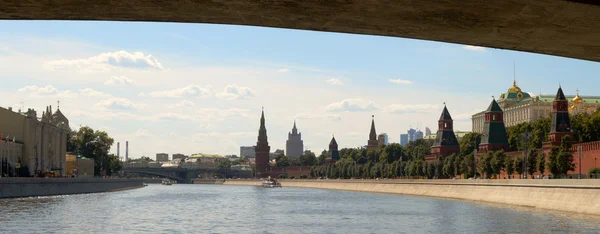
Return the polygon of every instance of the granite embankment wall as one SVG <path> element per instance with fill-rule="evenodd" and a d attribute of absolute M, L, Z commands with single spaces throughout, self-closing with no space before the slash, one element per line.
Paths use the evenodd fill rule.
<path fill-rule="evenodd" d="M 530 207 L 596 215 L 600 214 L 600 180 L 281 180 L 282 187 L 299 187 L 382 193 L 424 196 L 486 202 Z M 230 185 L 243 185 L 258 186 L 262 182 L 257 180 L 228 180 L 223 184 Z"/>
<path fill-rule="evenodd" d="M 33 196 L 39 196 L 62 195 L 88 193 L 105 192 L 136 188 L 144 186 L 142 180 L 136 179 L 112 179 L 90 178 L 0 178 L 0 198 L 26 197 Z"/>

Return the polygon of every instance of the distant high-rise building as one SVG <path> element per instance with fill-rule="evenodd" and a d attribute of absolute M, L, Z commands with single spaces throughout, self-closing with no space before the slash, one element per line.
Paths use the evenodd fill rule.
<path fill-rule="evenodd" d="M 304 154 L 310 154 L 313 152 L 310 150 L 306 150 L 305 149 Z"/>
<path fill-rule="evenodd" d="M 185 159 L 188 157 L 183 154 L 177 153 L 178 154 L 173 154 L 172 157 L 173 160 L 178 159 Z"/>
<path fill-rule="evenodd" d="M 169 155 L 166 153 L 157 153 L 156 156 L 156 161 L 159 162 L 164 162 L 169 161 Z"/>
<path fill-rule="evenodd" d="M 387 133 L 382 133 L 378 135 L 378 142 L 380 146 L 383 146 L 388 145 L 388 137 Z"/>
<path fill-rule="evenodd" d="M 427 127 L 425 129 L 425 136 L 430 136 L 432 134 L 431 130 Z"/>
<path fill-rule="evenodd" d="M 411 128 L 407 131 L 408 137 L 408 142 L 411 142 L 416 140 L 415 137 L 416 130 Z"/>
<path fill-rule="evenodd" d="M 423 137 L 424 136 L 422 131 L 418 130 L 417 130 L 414 135 L 414 139 L 415 141 L 419 139 L 422 139 Z"/>
<path fill-rule="evenodd" d="M 406 146 L 408 144 L 409 140 L 408 141 L 409 137 L 408 134 L 401 134 L 400 137 L 400 143 L 402 146 Z"/>
<path fill-rule="evenodd" d="M 255 146 L 241 146 L 240 149 L 240 157 L 243 158 L 255 158 L 256 156 L 255 150 Z"/>
<path fill-rule="evenodd" d="M 294 124 L 292 130 L 292 132 L 288 133 L 288 139 L 286 142 L 286 149 L 287 155 L 285 156 L 292 157 L 300 157 L 302 154 L 304 149 L 303 146 L 303 142 L 301 138 L 301 133 L 299 133 L 296 127 L 296 122 L 294 119 Z"/>

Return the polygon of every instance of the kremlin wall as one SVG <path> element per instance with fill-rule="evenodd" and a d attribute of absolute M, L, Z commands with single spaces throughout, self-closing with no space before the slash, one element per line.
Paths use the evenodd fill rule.
<path fill-rule="evenodd" d="M 524 156 L 525 151 L 508 151 L 509 146 L 505 120 L 509 118 L 514 120 L 513 112 L 518 113 L 535 115 L 535 119 L 543 117 L 543 113 L 547 113 L 553 117 L 548 137 L 549 141 L 544 143 L 540 149 L 532 149 L 533 152 L 543 151 L 547 160 L 551 147 L 560 145 L 561 139 L 565 136 L 573 137 L 569 114 L 593 111 L 600 107 L 600 103 L 584 99 L 577 94 L 570 102 L 563 93 L 562 87 L 559 87 L 551 103 L 546 96 L 540 102 L 540 97 L 533 98 L 528 94 L 524 94 L 514 81 L 512 88 L 508 89 L 507 93 L 502 94 L 498 101 L 494 98 L 487 109 L 473 116 L 473 131 L 479 130 L 482 137 L 476 153 L 477 160 L 489 152 L 503 150 L 507 156 L 513 159 Z M 268 141 L 263 109 L 261 116 L 261 122 L 258 139 L 255 150 L 256 156 L 256 178 L 285 176 L 299 178 L 303 176 L 310 177 L 310 167 L 291 166 L 283 168 L 276 167 L 269 164 L 269 155 L 270 147 Z M 424 156 L 426 162 L 439 163 L 439 160 L 454 153 L 460 154 L 460 146 L 453 128 L 453 120 L 445 104 L 438 122 L 438 130 L 429 155 Z M 600 155 L 600 142 L 572 143 L 574 170 L 568 172 L 569 177 L 580 173 L 585 175 L 589 169 L 598 167 Z M 366 149 L 374 149 L 379 146 L 373 118 Z M 528 107 L 521 105 L 527 103 L 544 103 L 547 108 L 539 113 L 528 110 L 520 110 L 515 112 L 514 108 Z M 326 163 L 335 163 L 339 158 L 338 144 L 333 137 L 328 149 L 332 156 L 328 159 Z M 551 174 L 546 166 L 544 173 L 535 173 L 527 178 L 540 178 Z M 498 178 L 515 178 L 509 176 L 502 170 Z M 520 123 L 533 120 L 525 115 L 517 115 L 523 117 Z M 503 110 L 512 108 L 509 115 Z M 294 123 L 294 135 L 296 133 Z"/>

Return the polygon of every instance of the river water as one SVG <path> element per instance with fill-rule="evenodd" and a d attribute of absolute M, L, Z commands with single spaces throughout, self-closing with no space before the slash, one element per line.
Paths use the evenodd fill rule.
<path fill-rule="evenodd" d="M 600 218 L 581 215 L 552 212 L 541 210 L 450 200 L 419 197 L 298 188 L 278 188 L 268 189 L 257 187 L 217 185 L 189 185 L 179 184 L 170 186 L 152 185 L 132 190 L 106 193 L 12 199 L 0 200 L 0 233 L 600 233 Z"/>

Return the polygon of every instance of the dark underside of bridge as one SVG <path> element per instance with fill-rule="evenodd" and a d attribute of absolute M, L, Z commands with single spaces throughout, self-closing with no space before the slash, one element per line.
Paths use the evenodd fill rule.
<path fill-rule="evenodd" d="M 94 1 L 72 0 L 1 0 L 0 5 L 0 19 L 71 20 L 147 21 L 168 22 L 185 22 L 248 25 L 389 36 L 448 42 L 539 53 L 596 61 L 600 61 L 600 10 L 599 1 L 587 0 L 102 0 Z"/>

